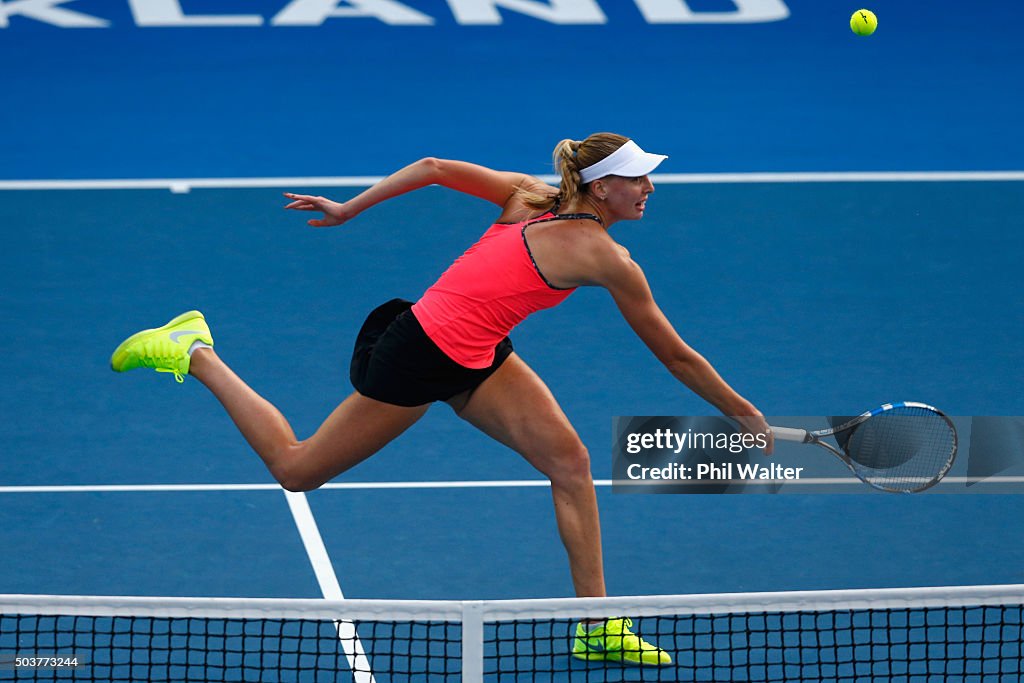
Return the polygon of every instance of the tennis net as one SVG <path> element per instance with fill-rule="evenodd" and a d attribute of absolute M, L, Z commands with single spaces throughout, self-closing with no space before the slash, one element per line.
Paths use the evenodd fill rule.
<path fill-rule="evenodd" d="M 992 586 L 501 601 L 419 601 L 142 598 L 0 595 L 0 680 L 171 681 L 355 681 L 359 683 L 389 683 L 393 681 L 829 681 L 857 683 L 863 681 L 1021 681 L 1024 676 L 1022 626 L 1023 585 Z M 636 633 L 667 651 L 673 662 L 662 666 L 634 666 L 577 659 L 570 654 L 579 620 L 630 616 Z"/>

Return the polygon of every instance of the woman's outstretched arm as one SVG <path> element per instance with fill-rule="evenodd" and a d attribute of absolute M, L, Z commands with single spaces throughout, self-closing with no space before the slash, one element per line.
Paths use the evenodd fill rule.
<path fill-rule="evenodd" d="M 674 377 L 726 415 L 735 419 L 750 433 L 768 435 L 766 454 L 772 454 L 773 438 L 764 417 L 751 402 L 741 396 L 724 380 L 704 357 L 685 343 L 655 301 L 646 278 L 641 269 L 629 256 L 627 250 L 609 240 L 601 242 L 591 253 L 592 281 L 608 289 L 626 321 Z"/>
<path fill-rule="evenodd" d="M 290 202 L 285 209 L 323 212 L 323 218 L 308 220 L 309 225 L 316 227 L 327 227 L 340 225 L 380 202 L 427 186 L 436 184 L 484 199 L 502 207 L 506 205 L 519 187 L 531 188 L 545 185 L 531 176 L 522 173 L 498 171 L 467 162 L 427 157 L 407 166 L 382 180 L 348 201 L 341 203 L 319 196 L 285 193 Z"/>

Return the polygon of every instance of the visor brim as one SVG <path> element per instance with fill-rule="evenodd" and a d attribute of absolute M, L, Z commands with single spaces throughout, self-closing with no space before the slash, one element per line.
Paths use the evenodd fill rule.
<path fill-rule="evenodd" d="M 643 152 L 643 155 L 631 160 L 621 168 L 615 170 L 612 175 L 617 175 L 623 177 L 640 177 L 648 175 L 654 171 L 664 160 L 668 158 L 667 155 L 662 155 Z"/>

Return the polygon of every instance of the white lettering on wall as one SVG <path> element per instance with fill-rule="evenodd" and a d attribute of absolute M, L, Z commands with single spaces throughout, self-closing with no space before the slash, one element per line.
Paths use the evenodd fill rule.
<path fill-rule="evenodd" d="M 503 23 L 498 7 L 556 24 L 604 24 L 607 20 L 605 15 L 595 0 L 550 0 L 550 2 L 539 2 L 535 0 L 447 0 L 454 16 L 461 25 L 497 25 Z"/>
<path fill-rule="evenodd" d="M 654 24 L 677 23 L 755 23 L 776 21 L 788 18 L 789 11 L 783 0 L 733 0 L 737 10 L 730 12 L 693 12 L 684 0 L 634 0 L 641 13 L 648 22 Z"/>
<path fill-rule="evenodd" d="M 104 28 L 109 26 L 110 22 L 96 17 L 56 6 L 72 1 L 70 0 L 13 0 L 5 2 L 0 0 L 0 28 L 7 28 L 9 24 L 9 17 L 20 16 L 51 24 L 63 28 Z"/>
<path fill-rule="evenodd" d="M 584 25 L 605 24 L 608 20 L 598 0 L 446 0 L 455 21 L 461 25 L 499 25 L 503 23 L 502 11 L 513 12 L 553 24 L 564 25 Z M 374 19 L 388 25 L 405 26 L 433 26 L 436 19 L 397 0 L 282 0 L 283 6 L 269 22 L 274 26 L 320 26 L 329 19 L 362 18 Z M 686 0 L 632 0 L 642 16 L 649 24 L 723 24 L 772 22 L 786 19 L 791 14 L 784 0 L 732 0 L 734 11 L 693 11 Z M 255 14 L 184 14 L 180 0 L 127 0 L 136 25 L 140 27 L 257 27 L 265 24 L 265 17 Z M 12 17 L 21 17 L 63 28 L 106 28 L 112 26 L 109 20 L 62 7 L 74 0 L 0 0 L 0 28 L 8 28 Z"/>
<path fill-rule="evenodd" d="M 434 25 L 434 19 L 395 0 L 350 0 L 347 7 L 338 8 L 338 0 L 293 0 L 273 18 L 271 24 L 279 26 L 317 26 L 322 24 L 329 18 L 342 18 L 365 17 L 375 18 L 389 25 Z"/>
<path fill-rule="evenodd" d="M 214 27 L 237 26 L 261 26 L 263 22 L 263 17 L 259 15 L 185 15 L 178 0 L 129 0 L 130 7 L 137 25 L 147 27 Z"/>

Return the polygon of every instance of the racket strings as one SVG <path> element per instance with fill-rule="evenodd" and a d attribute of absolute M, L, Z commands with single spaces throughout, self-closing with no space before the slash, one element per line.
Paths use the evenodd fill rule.
<path fill-rule="evenodd" d="M 939 480 L 948 471 L 956 452 L 956 433 L 945 416 L 928 408 L 907 406 L 894 408 L 874 416 L 855 428 L 846 444 L 846 452 L 859 476 L 867 482 L 884 490 L 912 492 L 926 488 Z"/>

